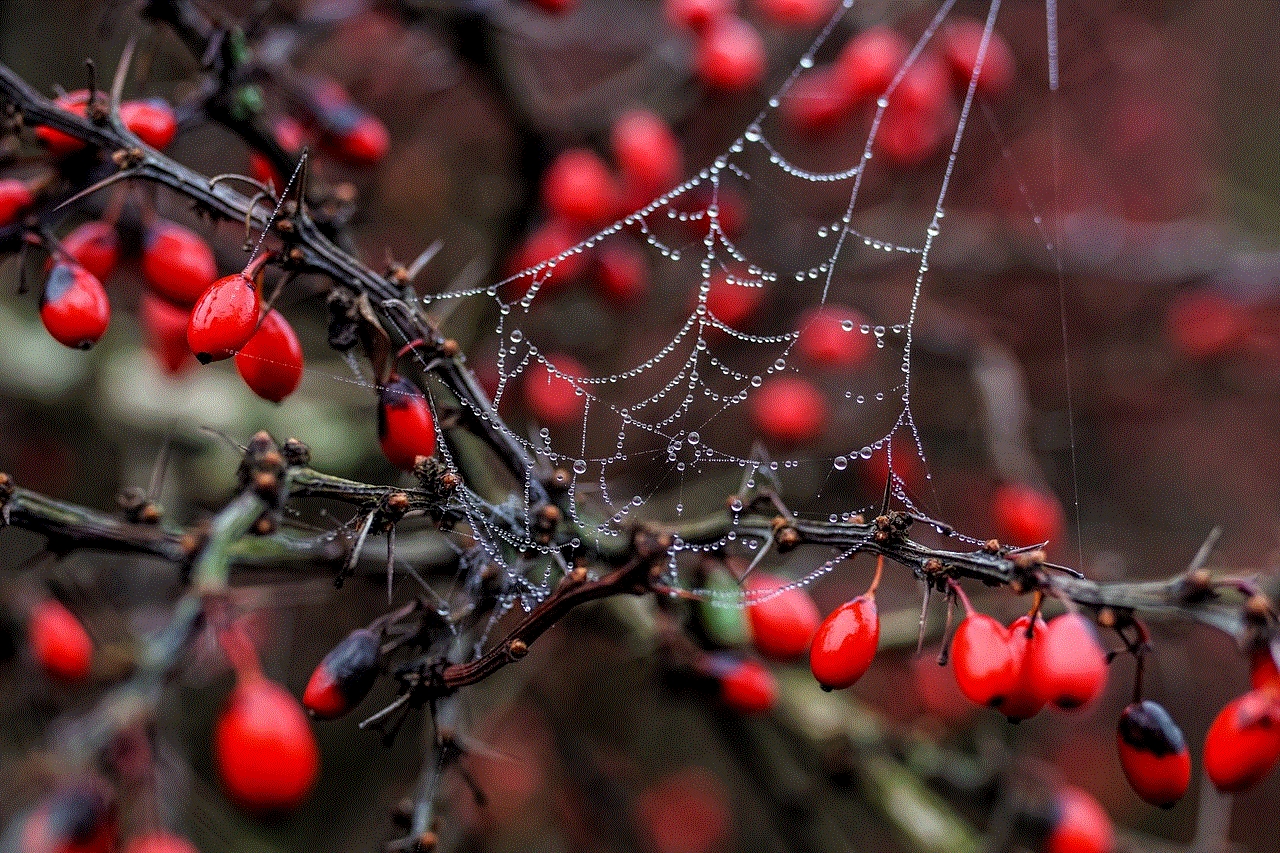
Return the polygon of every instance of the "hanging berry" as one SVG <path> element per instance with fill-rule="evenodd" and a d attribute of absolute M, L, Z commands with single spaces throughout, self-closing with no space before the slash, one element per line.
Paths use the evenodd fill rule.
<path fill-rule="evenodd" d="M 378 433 L 381 448 L 385 456 L 394 466 L 403 470 L 411 470 L 418 456 L 431 456 L 435 453 L 436 435 L 434 422 L 429 405 L 422 393 L 404 378 L 392 374 L 387 383 L 379 388 Z"/>
<path fill-rule="evenodd" d="M 193 844 L 184 838 L 163 830 L 154 830 L 148 833 L 134 837 L 124 848 L 124 853 L 199 853 Z"/>
<path fill-rule="evenodd" d="M 1117 739 L 1120 763 L 1126 777 L 1136 793 L 1148 803 L 1167 809 L 1172 807 L 1184 794 L 1189 784 L 1191 768 L 1189 751 L 1182 733 L 1163 706 L 1153 701 L 1145 700 L 1130 704 L 1123 711 L 1118 722 Z"/>
<path fill-rule="evenodd" d="M 1037 614 L 1033 626 L 1030 615 L 1021 616 L 1009 626 L 1010 652 L 1019 674 L 1015 688 L 1002 704 L 1000 709 L 1011 722 L 1017 722 L 1035 716 L 1044 706 L 1047 701 L 1039 683 L 1039 673 L 1034 664 L 1047 629 L 1046 621 Z"/>
<path fill-rule="evenodd" d="M 1277 665 L 1272 642 L 1263 641 L 1254 644 L 1250 651 L 1250 666 L 1251 686 L 1256 689 L 1270 684 L 1280 688 L 1280 669 Z"/>
<path fill-rule="evenodd" d="M 798 324 L 799 331 L 795 346 L 797 353 L 815 366 L 822 368 L 850 367 L 862 363 L 875 349 L 872 336 L 863 331 L 869 327 L 868 318 L 856 310 L 839 305 L 829 304 L 811 310 Z"/>
<path fill-rule="evenodd" d="M 587 368 L 574 357 L 564 353 L 551 353 L 530 365 L 522 385 L 524 401 L 532 416 L 542 423 L 559 426 L 565 426 L 579 423 L 586 408 L 587 398 L 581 388 L 581 380 L 588 376 Z"/>
<path fill-rule="evenodd" d="M 29 615 L 28 632 L 30 645 L 34 658 L 47 673 L 68 681 L 81 681 L 89 674 L 92 660 L 93 644 L 82 623 L 62 604 L 52 599 L 44 599 L 33 606 Z"/>
<path fill-rule="evenodd" d="M 364 167 L 375 165 L 385 157 L 390 148 L 390 138 L 385 125 L 354 102 L 340 85 L 332 80 L 308 80 L 309 90 L 307 94 L 308 107 L 323 135 L 322 142 L 328 154 L 353 166 Z"/>
<path fill-rule="evenodd" d="M 1211 725 L 1206 737 L 1204 749 L 1204 765 L 1206 773 L 1217 788 L 1225 792 L 1239 792 L 1251 787 L 1267 774 L 1280 757 L 1280 692 L 1268 687 L 1250 691 L 1227 704 L 1219 713 Z"/>
<path fill-rule="evenodd" d="M 622 178 L 627 209 L 634 209 L 645 205 L 660 193 L 674 186 L 680 179 L 683 169 L 683 158 L 679 142 L 669 126 L 661 116 L 645 108 L 633 108 L 622 114 L 613 125 L 610 138 L 613 156 Z"/>
<path fill-rule="evenodd" d="M 187 341 L 191 350 L 202 364 L 229 358 L 249 341 L 258 326 L 259 302 L 257 288 L 249 275 L 241 272 L 217 280 L 200 296 L 192 310 L 187 331 Z"/>
<path fill-rule="evenodd" d="M 119 110 L 120 117 L 127 128 L 153 149 L 164 150 L 176 135 L 177 123 L 173 109 L 162 99 L 154 98 L 142 101 L 132 101 L 121 104 Z"/>
<path fill-rule="evenodd" d="M 316 667 L 304 691 L 303 704 L 312 716 L 321 719 L 333 719 L 344 715 L 361 702 L 369 692 L 378 674 L 380 651 L 380 637 L 364 627 L 351 632 L 328 653 Z"/>
<path fill-rule="evenodd" d="M 555 216 L 572 223 L 590 228 L 598 227 L 610 221 L 617 215 L 620 202 L 617 184 L 605 163 L 596 153 L 587 148 L 570 148 L 560 153 L 547 168 L 542 179 L 541 196 L 546 208 Z"/>
<path fill-rule="evenodd" d="M 58 262 L 53 266 L 45 285 L 40 302 L 40 314 L 45 327 L 53 338 L 68 347 L 86 350 L 99 340 L 106 330 L 110 319 L 110 303 L 101 282 L 82 266 L 73 262 Z"/>
<path fill-rule="evenodd" d="M 313 784 L 319 765 L 318 749 L 303 709 L 288 692 L 254 669 L 239 672 L 236 684 L 216 725 L 213 753 L 224 785 L 233 802 L 253 812 L 277 812 L 293 809 L 301 803 Z"/>
<path fill-rule="evenodd" d="M 810 650 L 810 666 L 815 678 L 825 690 L 844 689 L 856 683 L 870 666 L 877 649 L 880 629 L 875 593 L 883 568 L 883 557 L 879 557 L 875 576 L 867 592 L 839 606 L 820 624 L 814 633 Z"/>
<path fill-rule="evenodd" d="M 765 47 L 763 40 L 753 25 L 731 13 L 725 13 L 713 19 L 700 34 L 697 50 L 696 67 L 702 82 L 710 88 L 732 93 L 740 93 L 753 87 L 761 81 L 766 69 Z"/>
<path fill-rule="evenodd" d="M 216 263 L 212 250 L 204 239 L 194 232 L 174 222 L 156 219 L 146 231 L 143 240 L 142 268 L 145 281 L 154 291 L 175 303 L 186 306 L 193 305 L 218 277 Z"/>
<path fill-rule="evenodd" d="M 68 255 L 92 274 L 101 282 L 107 280 L 118 265 L 120 254 L 120 241 L 115 225 L 101 220 L 89 220 L 79 225 L 60 240 L 62 248 Z"/>
<path fill-rule="evenodd" d="M 1009 629 L 987 614 L 971 612 L 958 625 L 952 641 L 950 655 L 957 685 L 966 697 L 977 704 L 1002 709 L 1018 688 L 1020 672 L 1019 661 L 1015 660 Z"/>
<path fill-rule="evenodd" d="M 758 662 L 751 660 L 740 660 L 729 658 L 724 661 L 718 674 L 721 701 L 730 708 L 744 714 L 766 713 L 772 709 L 776 703 L 778 694 L 778 683 L 772 672 Z"/>
<path fill-rule="evenodd" d="M 1062 709 L 1071 709 L 1079 707 L 1090 701 L 1105 685 L 1108 671 L 1106 655 L 1099 643 L 1093 624 L 1077 613 L 1066 613 L 1049 622 L 1042 641 L 1034 650 L 1030 663 L 1036 675 L 1038 687 L 1046 701 Z"/>
<path fill-rule="evenodd" d="M 15 179 L 0 179 L 0 226 L 9 225 L 17 219 L 20 213 L 34 202 L 34 194 L 26 182 Z"/>
<path fill-rule="evenodd" d="M 1075 786 L 1064 784 L 1057 791 L 1050 819 L 1051 828 L 1046 838 L 1043 848 L 1044 853 L 1112 853 L 1115 849 L 1114 831 L 1111 820 L 1096 799 L 1085 791 Z"/>
<path fill-rule="evenodd" d="M 762 385 L 752 391 L 749 404 L 751 418 L 759 435 L 771 441 L 783 444 L 799 444 L 815 440 L 821 435 L 828 421 L 828 407 L 823 393 L 808 379 L 802 376 L 776 375 L 764 381 Z"/>
<path fill-rule="evenodd" d="M 1052 494 L 1024 483 L 1009 483 L 998 487 L 992 498 L 992 512 L 993 522 L 1001 540 L 1022 545 L 1057 542 L 1062 539 L 1065 528 L 1065 521 L 1060 503 Z"/>
<path fill-rule="evenodd" d="M 760 653 L 776 659 L 791 659 L 799 656 L 806 650 L 821 621 L 820 613 L 807 591 L 787 579 L 755 571 L 743 584 L 747 612 L 752 631 L 753 643 Z"/>
<path fill-rule="evenodd" d="M 278 403 L 295 391 L 303 373 L 303 355 L 300 343 L 290 324 L 278 311 L 271 309 L 266 314 L 257 330 L 249 340 L 235 355 L 237 369 L 247 386 L 262 398 Z"/>
<path fill-rule="evenodd" d="M 49 149 L 53 156 L 59 158 L 85 147 L 86 143 L 75 137 L 51 127 L 40 126 L 35 128 L 35 134 Z M 87 114 L 89 93 L 85 88 L 69 92 L 56 98 L 53 103 L 60 108 L 84 118 Z"/>
<path fill-rule="evenodd" d="M 140 319 L 146 336 L 148 347 L 170 375 L 175 375 L 183 371 L 193 360 L 186 334 L 190 319 L 190 311 L 174 305 L 166 300 L 151 293 L 143 293 L 140 299 L 139 308 Z"/>

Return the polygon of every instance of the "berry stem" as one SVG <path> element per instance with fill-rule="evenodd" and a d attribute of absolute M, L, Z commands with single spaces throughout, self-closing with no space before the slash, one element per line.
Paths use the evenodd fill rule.
<path fill-rule="evenodd" d="M 973 615 L 974 611 L 966 594 L 960 585 L 952 578 L 947 578 L 948 586 L 954 596 L 958 597 L 965 611 L 966 617 Z M 879 576 L 877 572 L 877 581 Z"/>

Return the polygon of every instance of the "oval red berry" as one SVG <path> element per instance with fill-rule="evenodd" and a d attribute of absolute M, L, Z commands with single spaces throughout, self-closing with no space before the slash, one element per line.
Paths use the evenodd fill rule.
<path fill-rule="evenodd" d="M 982 613 L 972 613 L 962 620 L 953 637 L 950 654 L 957 685 L 967 698 L 980 705 L 1001 708 L 1018 687 L 1020 668 L 1014 657 L 1009 629 L 993 618 Z"/>
<path fill-rule="evenodd" d="M 791 659 L 799 656 L 806 650 L 821 620 L 820 614 L 810 595 L 802 587 L 790 586 L 793 582 L 783 578 L 755 572 L 745 582 L 746 607 L 755 647 L 766 656 L 782 659 Z"/>
<path fill-rule="evenodd" d="M 811 671 L 818 682 L 826 689 L 843 689 L 857 682 L 871 665 L 878 645 L 879 631 L 878 611 L 874 595 L 864 594 L 844 603 L 833 611 L 819 626 L 814 634 L 810 651 Z"/>
<path fill-rule="evenodd" d="M 249 341 L 256 329 L 258 321 L 259 303 L 257 290 L 252 281 L 241 272 L 217 280 L 200 296 L 192 310 L 187 330 L 187 341 L 191 350 L 202 364 L 229 358 Z"/>
<path fill-rule="evenodd" d="M 412 469 L 418 456 L 431 456 L 435 453 L 436 436 L 433 418 L 427 401 L 421 392 L 406 380 L 393 374 L 386 385 L 379 389 L 378 428 L 379 441 L 384 454 L 394 466 L 403 470 Z"/>
<path fill-rule="evenodd" d="M 225 789 L 238 805 L 256 812 L 273 812 L 292 809 L 301 803 L 312 786 L 319 767 L 318 749 L 302 708 L 287 691 L 255 671 L 240 676 L 216 725 L 214 743 L 215 757 Z"/>
<path fill-rule="evenodd" d="M 1189 752 L 1182 732 L 1162 706 L 1155 702 L 1147 700 L 1130 704 L 1124 709 L 1118 722 L 1117 735 L 1118 752 L 1122 769 L 1132 788 L 1146 802 L 1164 808 L 1171 808 L 1186 792 L 1190 780 L 1191 766 Z"/>
<path fill-rule="evenodd" d="M 287 320 L 277 311 L 273 309 L 268 311 L 258 329 L 244 346 L 235 355 L 237 369 L 247 386 L 262 398 L 278 403 L 295 391 L 303 372 L 303 354 L 299 340 Z"/>
<path fill-rule="evenodd" d="M 110 305 L 106 292 L 97 278 L 79 264 L 59 263 L 54 265 L 46 282 L 40 304 L 40 316 L 47 330 L 53 338 L 68 347 L 88 350 L 105 333 L 110 317 Z"/>

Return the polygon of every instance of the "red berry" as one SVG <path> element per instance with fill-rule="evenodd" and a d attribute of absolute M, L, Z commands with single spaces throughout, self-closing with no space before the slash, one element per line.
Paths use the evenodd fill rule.
<path fill-rule="evenodd" d="M 300 343 L 290 324 L 278 311 L 271 309 L 266 314 L 257 330 L 249 340 L 235 355 L 237 369 L 247 386 L 262 398 L 278 403 L 295 391 L 303 371 L 303 355 Z"/>
<path fill-rule="evenodd" d="M 29 639 L 35 659 L 46 672 L 68 681 L 81 681 L 89 674 L 93 650 L 93 643 L 81 622 L 63 604 L 51 599 L 45 599 L 33 606 L 30 613 L 28 627 Z"/>
<path fill-rule="evenodd" d="M 1025 615 L 1014 621 L 1009 628 L 1010 653 L 1018 670 L 1018 680 L 1015 688 L 1002 704 L 1000 709 L 1010 721 L 1017 722 L 1035 716 L 1045 705 L 1046 699 L 1039 686 L 1039 674 L 1033 663 L 1043 642 L 1047 624 L 1037 613 L 1031 637 L 1027 634 L 1031 619 Z"/>
<path fill-rule="evenodd" d="M 1164 708 L 1156 702 L 1147 700 L 1130 704 L 1123 711 L 1118 724 L 1117 739 L 1120 762 L 1126 777 L 1136 793 L 1146 802 L 1164 808 L 1171 808 L 1185 793 L 1190 781 L 1191 765 L 1189 753 L 1183 734 Z"/>
<path fill-rule="evenodd" d="M 730 13 L 735 4 L 735 0 L 664 0 L 663 7 L 666 19 L 672 26 L 685 28 L 697 32 L 701 32 L 718 19 Z"/>
<path fill-rule="evenodd" d="M 878 645 L 880 627 L 878 619 L 878 611 L 874 595 L 864 594 L 840 605 L 821 623 L 814 634 L 810 651 L 811 670 L 816 680 L 826 689 L 843 689 L 857 682 L 871 665 Z"/>
<path fill-rule="evenodd" d="M 682 153 L 679 143 L 665 120 L 652 111 L 642 108 L 634 108 L 622 114 L 614 123 L 611 134 L 611 149 L 626 188 L 626 203 L 632 208 L 643 206 L 660 193 L 674 186 L 680 179 L 682 172 Z"/>
<path fill-rule="evenodd" d="M 351 632 L 330 651 L 316 667 L 305 689 L 303 703 L 312 716 L 322 719 L 333 719 L 344 715 L 361 702 L 372 687 L 378 673 L 380 653 L 380 637 L 368 629 L 361 628 Z"/>
<path fill-rule="evenodd" d="M 966 90 L 974 74 L 985 28 L 984 22 L 978 20 L 953 18 L 946 23 L 939 33 L 942 53 L 953 73 L 958 86 Z M 1011 84 L 1014 73 L 1014 57 L 1008 44 L 998 32 L 992 31 L 981 70 L 978 74 L 976 86 L 978 93 L 990 97 L 995 97 L 1005 92 Z"/>
<path fill-rule="evenodd" d="M 146 231 L 143 241 L 142 269 L 145 280 L 153 290 L 173 302 L 182 305 L 193 305 L 217 278 L 217 268 L 213 253 L 207 242 L 194 232 L 174 222 L 157 219 Z"/>
<path fill-rule="evenodd" d="M 323 133 L 322 143 L 332 156 L 354 166 L 362 167 L 375 165 L 385 157 L 390 148 L 390 138 L 385 125 L 354 102 L 342 87 L 330 81 L 321 81 L 314 84 L 310 104 L 316 121 Z"/>
<path fill-rule="evenodd" d="M 600 290 L 604 295 L 621 304 L 631 303 L 644 294 L 648 284 L 649 267 L 642 249 L 635 241 L 625 235 L 617 235 L 601 245 L 596 253 L 595 279 Z"/>
<path fill-rule="evenodd" d="M 721 700 L 730 708 L 744 714 L 763 713 L 770 711 L 777 701 L 778 683 L 772 672 L 756 661 L 729 659 L 724 665 L 724 670 L 719 676 Z"/>
<path fill-rule="evenodd" d="M 835 4 L 835 0 L 755 0 L 755 4 L 763 16 L 773 23 L 783 27 L 796 28 L 809 28 L 825 22 L 830 16 Z"/>
<path fill-rule="evenodd" d="M 256 671 L 248 670 L 240 674 L 226 706 L 215 725 L 214 754 L 225 787 L 232 800 L 242 807 L 255 812 L 273 812 L 292 809 L 302 802 L 314 782 L 319 766 L 318 749 L 302 708 L 288 692 Z"/>
<path fill-rule="evenodd" d="M 124 848 L 124 853 L 199 853 L 192 843 L 186 839 L 163 830 L 155 830 L 145 834 L 134 837 Z"/>
<path fill-rule="evenodd" d="M 874 348 L 873 338 L 861 330 L 868 324 L 867 318 L 856 310 L 839 305 L 829 304 L 811 310 L 798 325 L 799 333 L 795 344 L 797 353 L 814 365 L 820 367 L 848 367 L 862 362 L 869 356 Z"/>
<path fill-rule="evenodd" d="M 61 157 L 85 147 L 85 143 L 77 138 L 50 127 L 41 126 L 35 128 L 35 135 L 43 141 L 54 157 Z M 81 89 L 72 91 L 55 99 L 54 104 L 67 111 L 83 117 L 88 113 L 88 90 Z"/>
<path fill-rule="evenodd" d="M 765 47 L 760 35 L 752 25 L 732 14 L 725 14 L 710 22 L 701 35 L 697 53 L 696 64 L 700 78 L 709 87 L 729 92 L 741 92 L 758 84 L 765 73 Z"/>
<path fill-rule="evenodd" d="M 587 148 L 572 148 L 564 151 L 549 165 L 543 176 L 541 193 L 544 204 L 552 214 L 570 222 L 589 227 L 595 227 L 613 220 L 618 213 L 619 195 L 616 182 L 601 158 Z"/>
<path fill-rule="evenodd" d="M 259 309 L 258 291 L 252 280 L 243 273 L 237 273 L 217 280 L 201 295 L 192 310 L 187 331 L 187 341 L 191 350 L 202 364 L 229 358 L 249 341 L 257 328 Z"/>
<path fill-rule="evenodd" d="M 1114 832 L 1111 821 L 1096 799 L 1080 788 L 1065 784 L 1059 787 L 1054 804 L 1052 826 L 1043 849 L 1045 853 L 1112 853 L 1115 848 Z"/>
<path fill-rule="evenodd" d="M 0 179 L 0 226 L 7 225 L 15 221 L 20 213 L 34 202 L 34 195 L 26 183 L 16 179 Z"/>
<path fill-rule="evenodd" d="M 792 126 L 803 133 L 819 134 L 828 131 L 845 117 L 848 111 L 849 101 L 833 67 L 827 66 L 812 69 L 801 74 L 792 82 L 782 100 L 782 116 Z"/>
<path fill-rule="evenodd" d="M 889 86 L 906 60 L 911 47 L 903 36 L 888 27 L 877 26 L 864 31 L 846 43 L 835 64 L 838 83 L 845 91 L 850 103 L 856 104 L 879 97 Z"/>
<path fill-rule="evenodd" d="M 524 240 L 511 255 L 508 264 L 509 275 L 515 275 L 557 258 L 574 248 L 579 242 L 566 222 L 558 218 L 547 221 L 527 234 Z M 584 271 L 587 264 L 587 255 L 582 252 L 571 252 L 550 266 L 513 280 L 510 284 L 520 286 L 522 292 L 526 292 L 533 287 L 535 281 L 539 283 L 537 297 L 541 298 L 553 294 Z"/>
<path fill-rule="evenodd" d="M 577 0 L 533 0 L 534 4 L 549 14 L 557 15 L 562 14 L 572 9 L 576 6 Z"/>
<path fill-rule="evenodd" d="M 435 453 L 436 435 L 434 421 L 428 402 L 420 391 L 404 378 L 392 374 L 386 385 L 379 388 L 378 433 L 381 450 L 394 467 L 411 471 L 418 456 L 430 457 Z"/>
<path fill-rule="evenodd" d="M 89 220 L 78 226 L 60 240 L 63 250 L 77 262 L 101 281 L 105 281 L 114 271 L 119 261 L 120 249 L 120 242 L 118 234 L 113 224 L 99 220 Z"/>
<path fill-rule="evenodd" d="M 934 154 L 952 131 L 956 120 L 955 108 L 951 95 L 948 71 L 939 59 L 931 54 L 922 54 L 905 71 L 889 98 L 873 143 L 874 147 L 895 165 L 916 165 Z"/>
<path fill-rule="evenodd" d="M 1280 757 L 1280 692 L 1268 687 L 1251 691 L 1235 699 L 1221 710 L 1211 725 L 1206 737 L 1204 751 L 1204 765 L 1206 773 L 1217 788 L 1225 792 L 1239 792 L 1251 787 L 1267 774 Z"/>
<path fill-rule="evenodd" d="M 127 127 L 145 143 L 154 149 L 161 150 L 168 146 L 176 134 L 177 122 L 172 108 L 162 99 L 155 98 L 142 101 L 132 101 L 121 104 L 119 110 L 121 119 Z"/>
<path fill-rule="evenodd" d="M 1018 687 L 1021 660 L 1015 660 L 1009 630 L 994 618 L 980 613 L 970 613 L 960 623 L 953 638 L 950 653 L 957 684 L 967 698 L 979 705 L 1001 708 Z"/>
<path fill-rule="evenodd" d="M 309 137 L 306 128 L 292 117 L 285 115 L 276 118 L 271 124 L 270 133 L 277 145 L 287 154 L 298 154 Z M 286 182 L 276 171 L 271 162 L 266 156 L 254 150 L 250 155 L 250 175 L 261 183 L 273 185 L 282 189 Z"/>
<path fill-rule="evenodd" d="M 751 394 L 750 413 L 758 433 L 764 438 L 781 443 L 796 444 L 810 441 L 821 435 L 827 420 L 827 405 L 822 393 L 807 378 L 796 376 L 773 376 Z"/>
<path fill-rule="evenodd" d="M 1222 356 L 1241 346 L 1248 332 L 1249 322 L 1247 308 L 1230 297 L 1212 290 L 1199 290 L 1183 294 L 1175 299 L 1166 316 L 1167 332 L 1175 348 L 1185 357 L 1201 360 Z"/>
<path fill-rule="evenodd" d="M 799 656 L 806 650 L 821 621 L 820 613 L 812 599 L 802 587 L 792 586 L 789 580 L 755 571 L 744 583 L 746 607 L 755 647 L 764 655 L 780 659 L 791 659 Z"/>
<path fill-rule="evenodd" d="M 52 268 L 40 301 L 40 314 L 45 327 L 53 338 L 66 346 L 81 349 L 88 349 L 105 333 L 110 317 L 110 307 L 107 295 L 99 280 L 83 267 L 74 263 L 57 263 Z"/>
<path fill-rule="evenodd" d="M 741 329 L 747 326 L 764 298 L 766 292 L 762 281 L 748 274 L 733 270 L 716 269 L 710 277 L 705 301 L 707 312 L 722 324 L 732 329 Z"/>
<path fill-rule="evenodd" d="M 993 523 L 1001 539 L 1014 544 L 1027 545 L 1058 541 L 1064 536 L 1065 522 L 1061 505 L 1052 494 L 1022 483 L 1009 483 L 998 487 L 992 499 Z"/>
<path fill-rule="evenodd" d="M 1271 643 L 1257 643 L 1252 647 L 1250 655 L 1251 661 L 1250 671 L 1251 675 L 1251 686 L 1256 689 L 1269 685 L 1275 685 L 1280 686 L 1280 669 L 1277 665 Z"/>
<path fill-rule="evenodd" d="M 192 361 L 192 354 L 187 342 L 186 334 L 190 319 L 190 311 L 174 305 L 152 293 L 143 293 L 140 300 L 140 318 L 146 335 L 149 348 L 169 374 L 177 375 Z"/>
<path fill-rule="evenodd" d="M 1066 613 L 1049 622 L 1041 642 L 1032 650 L 1032 656 L 1026 663 L 1033 668 L 1039 690 L 1046 701 L 1064 709 L 1072 709 L 1084 705 L 1096 696 L 1105 685 L 1108 672 L 1106 657 L 1092 623 L 1077 613 Z"/>
<path fill-rule="evenodd" d="M 540 359 L 530 365 L 525 376 L 522 389 L 525 403 L 531 415 L 540 422 L 560 426 L 572 425 L 580 421 L 586 408 L 587 398 L 579 389 L 583 387 L 581 381 L 589 375 L 586 368 L 573 357 L 562 353 L 544 355 L 545 362 Z"/>

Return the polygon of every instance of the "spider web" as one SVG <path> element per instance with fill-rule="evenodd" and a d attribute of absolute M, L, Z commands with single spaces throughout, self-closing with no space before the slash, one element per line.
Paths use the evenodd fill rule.
<path fill-rule="evenodd" d="M 445 314 L 457 300 L 489 300 L 497 320 L 492 346 L 493 400 L 508 426 L 499 425 L 540 465 L 563 468 L 569 475 L 568 498 L 582 535 L 601 544 L 616 539 L 629 521 L 693 518 L 737 489 L 801 479 L 831 521 L 875 506 L 851 502 L 847 480 L 858 469 L 880 471 L 895 499 L 913 513 L 929 498 L 930 476 L 913 410 L 913 342 L 934 249 L 946 229 L 946 203 L 966 131 L 978 100 L 978 82 L 1001 3 L 990 0 L 972 76 L 960 97 L 952 135 L 941 146 L 928 194 L 906 211 L 924 211 L 917 221 L 907 221 L 893 199 L 893 167 L 881 168 L 877 141 L 890 100 L 911 67 L 927 54 L 956 1 L 944 1 L 928 21 L 885 91 L 869 106 L 860 126 L 827 146 L 798 143 L 781 113 L 798 80 L 824 56 L 855 0 L 844 0 L 765 106 L 710 163 L 684 182 L 569 249 L 490 285 L 424 297 L 426 308 Z M 832 404 L 824 437 L 791 447 L 777 442 L 764 454 L 749 423 L 752 396 L 772 378 L 812 374 L 795 349 L 804 326 L 785 325 L 799 306 L 854 305 L 867 322 L 844 321 L 842 332 L 870 343 L 865 361 L 822 378 Z M 495 506 L 468 492 L 469 518 L 480 556 L 505 568 L 511 593 L 504 605 L 531 607 L 547 595 L 564 564 L 558 551 L 530 540 L 524 501 Z M 556 276 L 620 235 L 635 237 L 647 254 L 653 282 L 647 298 L 615 329 L 583 327 L 579 294 L 565 289 Z M 534 381 L 572 390 L 578 408 L 573 418 L 541 425 L 521 409 L 521 389 Z M 720 541 L 696 546 L 678 540 L 670 551 L 668 583 L 682 587 L 680 554 L 695 550 L 760 550 L 761 542 L 731 530 Z M 567 336 L 595 352 L 592 374 L 582 374 L 557 355 Z M 751 319 L 721 316 L 718 289 L 760 304 Z M 1051 96 L 1057 87 L 1055 11 L 1051 0 L 1046 15 Z M 922 468 L 923 499 L 902 472 L 908 464 Z M 830 570 L 847 552 L 813 569 L 801 584 Z M 1055 246 L 1036 216 L 1036 228 L 1051 254 Z M 745 228 L 733 220 L 746 200 Z M 696 590 L 711 599 L 723 592 Z"/>

